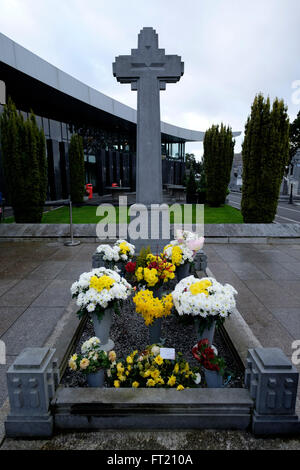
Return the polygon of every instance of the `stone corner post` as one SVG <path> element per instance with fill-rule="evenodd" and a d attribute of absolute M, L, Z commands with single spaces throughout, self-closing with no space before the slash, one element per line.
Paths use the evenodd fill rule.
<path fill-rule="evenodd" d="M 59 382 L 59 370 L 57 361 L 54 357 L 57 350 L 46 347 L 42 348 L 25 348 L 12 365 L 7 372 L 7 381 L 10 405 L 10 412 L 5 423 L 6 437 L 18 437 L 51 436 L 53 432 L 53 418 L 50 411 L 50 403 L 54 395 Z"/>
<path fill-rule="evenodd" d="M 257 348 L 248 350 L 247 364 L 245 374 L 245 384 L 249 391 L 255 403 L 252 422 L 252 432 L 257 435 L 283 434 L 300 432 L 300 421 L 295 411 L 299 374 L 296 368 L 279 348 Z"/>

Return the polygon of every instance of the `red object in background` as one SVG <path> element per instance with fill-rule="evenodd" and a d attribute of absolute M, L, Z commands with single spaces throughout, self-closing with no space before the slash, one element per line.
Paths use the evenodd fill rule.
<path fill-rule="evenodd" d="M 118 184 L 116 183 L 112 183 L 112 187 L 118 187 Z"/>
<path fill-rule="evenodd" d="M 93 185 L 89 183 L 87 184 L 86 185 L 86 191 L 88 194 L 88 199 L 92 199 L 93 195 Z"/>
<path fill-rule="evenodd" d="M 135 272 L 136 266 L 136 262 L 128 262 L 125 267 L 125 270 L 129 273 Z"/>

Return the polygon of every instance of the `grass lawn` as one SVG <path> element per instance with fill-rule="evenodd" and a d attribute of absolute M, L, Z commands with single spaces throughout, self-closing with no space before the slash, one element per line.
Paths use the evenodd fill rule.
<path fill-rule="evenodd" d="M 116 207 L 115 216 L 113 212 L 109 214 L 107 219 L 105 215 L 99 216 L 96 215 L 97 207 L 91 206 L 85 206 L 81 207 L 73 207 L 73 224 L 91 224 L 99 222 L 105 218 L 105 222 L 115 223 L 122 223 L 126 222 L 126 207 L 121 208 L 121 213 L 119 213 L 119 207 Z M 239 210 L 228 205 L 221 206 L 223 207 L 216 208 L 205 206 L 204 211 L 204 219 L 206 224 L 237 223 L 243 223 L 242 213 Z M 62 207 L 43 214 L 42 223 L 48 223 L 62 224 L 69 223 L 69 207 Z M 14 221 L 13 217 L 6 218 L 4 223 L 13 223 Z M 174 224 L 174 216 L 171 212 L 170 218 L 170 222 Z M 193 224 L 195 221 L 195 206 L 193 206 Z M 191 223 L 191 220 L 185 220 L 186 223 Z"/>

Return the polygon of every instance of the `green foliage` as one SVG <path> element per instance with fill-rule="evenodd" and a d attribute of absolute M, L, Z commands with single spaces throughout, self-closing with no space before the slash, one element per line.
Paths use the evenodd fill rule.
<path fill-rule="evenodd" d="M 289 157 L 289 120 L 286 108 L 283 101 L 276 98 L 271 109 L 269 97 L 265 100 L 262 94 L 258 94 L 255 98 L 251 110 L 251 114 L 248 118 L 245 128 L 245 136 L 242 148 L 243 164 L 243 187 L 241 208 L 245 223 L 272 223 L 275 217 L 277 208 L 280 187 L 284 173 Z"/>
<path fill-rule="evenodd" d="M 44 204 L 46 199 L 47 181 L 47 165 L 45 145 L 45 137 L 43 131 L 38 128 L 34 114 L 32 112 L 26 122 L 20 114 L 9 97 L 8 102 L 0 119 L 1 137 L 1 146 L 3 154 L 3 163 L 7 194 L 7 198 L 13 209 L 16 223 L 40 223 L 42 218 Z"/>
<path fill-rule="evenodd" d="M 230 127 L 227 127 L 222 124 L 220 125 L 214 125 L 206 131 L 204 139 L 204 165 L 206 180 L 206 202 L 215 208 L 225 203 L 226 194 L 230 180 L 230 176 L 234 153 L 234 148 L 235 142 L 232 137 L 232 131 Z"/>
<path fill-rule="evenodd" d="M 189 177 L 188 175 L 186 186 L 187 202 L 188 204 L 197 203 L 197 185 L 195 177 L 195 174 L 193 169 L 191 169 L 190 172 Z"/>
<path fill-rule="evenodd" d="M 149 254 L 151 254 L 151 251 L 150 246 L 146 246 L 148 247 L 142 247 L 138 256 L 137 255 L 136 265 L 137 269 L 139 267 L 146 267 L 147 263 L 146 264 L 146 259 Z"/>
<path fill-rule="evenodd" d="M 70 191 L 71 199 L 73 203 L 82 203 L 85 192 L 85 176 L 84 157 L 83 142 L 82 137 L 77 134 L 73 134 L 70 141 L 69 152 L 70 178 Z"/>

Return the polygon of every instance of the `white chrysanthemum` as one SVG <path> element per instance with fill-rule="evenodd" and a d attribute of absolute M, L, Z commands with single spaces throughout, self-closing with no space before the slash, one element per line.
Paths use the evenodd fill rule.
<path fill-rule="evenodd" d="M 131 294 L 132 288 L 130 284 L 114 270 L 108 269 L 102 267 L 100 268 L 96 268 L 89 272 L 81 275 L 78 282 L 73 283 L 71 287 L 71 294 L 77 297 L 77 304 L 81 310 L 85 309 L 87 313 L 91 313 L 95 311 L 97 305 L 104 309 L 114 300 L 126 300 L 129 296 Z M 110 277 L 114 282 L 109 290 L 105 288 L 100 291 L 93 287 L 90 287 L 92 277 L 95 276 L 100 278 L 105 275 Z"/>
<path fill-rule="evenodd" d="M 188 276 L 177 284 L 172 294 L 174 305 L 179 315 L 183 315 L 186 314 L 194 316 L 198 316 L 205 318 L 208 316 L 218 316 L 225 318 L 229 315 L 236 305 L 234 296 L 238 293 L 232 286 L 227 284 L 224 286 L 216 281 L 214 278 L 206 278 L 198 279 L 193 276 Z M 208 296 L 207 294 L 203 293 L 192 294 L 190 286 L 204 280 L 211 281 L 211 286 L 207 287 Z"/>

